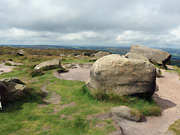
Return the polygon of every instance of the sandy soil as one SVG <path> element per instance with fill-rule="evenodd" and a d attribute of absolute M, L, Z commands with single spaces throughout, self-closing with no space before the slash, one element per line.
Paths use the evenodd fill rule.
<path fill-rule="evenodd" d="M 180 119 L 180 95 L 179 97 L 180 90 L 180 86 L 179 75 L 175 73 L 171 72 L 167 72 L 163 70 L 162 71 L 163 78 L 157 78 L 157 83 L 158 89 L 154 95 L 153 96 L 154 100 L 161 106 L 162 110 L 162 115 L 159 117 L 147 117 L 147 120 L 144 122 L 139 123 L 135 122 L 127 121 L 128 120 L 119 119 L 117 122 L 122 128 L 125 134 L 128 135 L 171 135 L 171 133 L 167 132 L 170 125 L 174 123 L 176 120 Z"/>
<path fill-rule="evenodd" d="M 157 78 L 157 90 L 156 92 L 153 96 L 154 100 L 161 106 L 162 110 L 162 115 L 159 117 L 147 117 L 145 121 L 140 123 L 130 121 L 122 119 L 118 119 L 116 122 L 122 129 L 125 135 L 172 135 L 168 131 L 169 126 L 175 122 L 176 120 L 180 119 L 180 84 L 179 75 L 176 73 L 171 72 L 167 72 L 163 69 L 162 72 L 163 77 L 161 78 Z M 79 67 L 75 69 L 70 69 L 70 72 L 59 75 L 58 73 L 54 73 L 55 76 L 62 79 L 73 80 L 86 81 L 89 77 L 89 73 L 90 69 L 88 68 L 83 68 Z"/>
<path fill-rule="evenodd" d="M 0 74 L 5 73 L 11 72 L 13 68 L 16 68 L 14 66 L 18 65 L 24 65 L 21 63 L 15 63 L 11 61 L 7 61 L 5 62 L 0 64 Z M 15 65 L 13 66 L 7 66 L 5 64 L 6 62 L 12 64 L 10 65 Z"/>
<path fill-rule="evenodd" d="M 0 74 L 4 73 L 11 72 L 14 67 L 15 66 L 6 66 L 5 63 L 1 63 L 3 64 L 0 64 Z"/>
<path fill-rule="evenodd" d="M 57 72 L 54 72 L 54 76 L 61 79 L 70 80 L 85 81 L 87 81 L 89 79 L 90 75 L 90 69 L 89 67 L 85 67 L 77 66 L 77 68 L 71 69 L 68 71 L 70 72 L 58 74 Z"/>

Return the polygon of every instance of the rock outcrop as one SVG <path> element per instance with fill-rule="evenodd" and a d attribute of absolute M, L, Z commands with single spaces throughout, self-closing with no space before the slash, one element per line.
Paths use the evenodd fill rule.
<path fill-rule="evenodd" d="M 172 55 L 164 51 L 157 49 L 153 49 L 148 47 L 137 45 L 132 45 L 130 49 L 130 52 L 133 53 L 140 54 L 145 57 L 149 59 L 149 61 L 153 63 L 154 64 L 162 65 L 162 66 L 166 67 L 166 65 L 170 60 L 171 56 Z"/>
<path fill-rule="evenodd" d="M 140 54 L 128 52 L 125 56 L 127 58 L 132 59 L 136 59 L 140 60 L 149 61 L 149 59 L 145 57 Z"/>
<path fill-rule="evenodd" d="M 100 51 L 98 52 L 93 56 L 96 58 L 100 58 L 104 56 L 109 55 L 111 53 L 107 52 Z"/>
<path fill-rule="evenodd" d="M 126 106 L 118 106 L 120 107 L 115 107 L 111 109 L 112 115 L 113 117 L 117 117 L 118 119 L 118 117 L 129 120 L 139 122 L 141 119 L 142 115 L 135 109 L 130 108 Z"/>
<path fill-rule="evenodd" d="M 122 96 L 123 95 L 131 95 L 150 96 L 154 93 L 156 85 L 156 69 L 154 65 L 147 61 L 146 61 L 131 59 L 124 58 L 117 54 L 113 54 L 113 55 L 104 56 L 96 61 L 91 68 L 90 73 L 90 78 L 86 83 L 87 87 L 90 91 L 92 94 L 101 93 L 109 94 L 110 93 L 116 95 Z"/>
<path fill-rule="evenodd" d="M 61 63 L 59 59 L 52 59 L 54 60 L 50 60 L 39 64 L 35 66 L 34 70 L 46 70 L 50 69 L 59 68 L 57 67 L 61 68 Z"/>
<path fill-rule="evenodd" d="M 111 54 L 108 52 L 107 52 L 100 51 L 92 55 L 93 56 L 90 61 L 91 63 L 91 61 L 95 61 L 104 56 L 109 55 Z"/>
<path fill-rule="evenodd" d="M 0 82 L 0 94 L 2 103 L 12 102 L 13 101 L 24 95 L 24 91 L 26 88 L 24 83 L 18 79 L 16 78 L 9 78 L 7 79 L 1 79 Z"/>

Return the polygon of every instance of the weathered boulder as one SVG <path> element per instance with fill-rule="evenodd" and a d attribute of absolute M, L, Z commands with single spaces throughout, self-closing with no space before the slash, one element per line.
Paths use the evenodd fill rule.
<path fill-rule="evenodd" d="M 21 49 L 17 52 L 17 56 L 24 56 L 24 51 L 25 50 Z"/>
<path fill-rule="evenodd" d="M 145 57 L 140 54 L 128 52 L 125 56 L 126 58 L 133 59 L 137 59 L 147 61 L 149 61 L 149 59 Z"/>
<path fill-rule="evenodd" d="M 130 49 L 130 52 L 133 53 L 141 54 L 143 56 L 149 59 L 149 61 L 153 63 L 154 64 L 162 65 L 162 66 L 166 67 L 166 65 L 169 61 L 171 57 L 171 54 L 168 53 L 159 49 L 153 49 L 148 47 L 137 45 L 132 45 Z"/>
<path fill-rule="evenodd" d="M 91 54 L 87 52 L 83 52 L 82 55 L 83 56 L 91 56 Z"/>
<path fill-rule="evenodd" d="M 87 87 L 93 95 L 99 93 L 112 94 L 120 96 L 125 95 L 131 95 L 150 96 L 154 93 L 156 85 L 156 69 L 154 65 L 147 61 L 146 61 L 131 59 L 124 58 L 117 54 L 113 54 L 113 55 L 104 56 L 96 61 L 91 68 L 90 73 L 90 78 L 86 83 Z"/>
<path fill-rule="evenodd" d="M 51 60 L 48 60 L 50 61 L 43 62 L 35 66 L 34 70 L 42 70 L 40 69 L 45 70 L 57 68 L 59 68 L 57 67 L 61 68 L 61 63 L 59 59 L 55 59 Z"/>
<path fill-rule="evenodd" d="M 60 57 L 65 57 L 65 54 L 60 54 Z"/>
<path fill-rule="evenodd" d="M 139 122 L 140 121 L 142 116 L 140 112 L 135 109 L 130 108 L 126 106 L 121 106 L 117 107 L 111 108 L 111 112 L 113 117 L 118 117 L 129 120 Z"/>
<path fill-rule="evenodd" d="M 100 51 L 92 55 L 93 56 L 89 61 L 89 62 L 93 62 L 104 56 L 109 55 L 111 54 L 108 52 L 107 52 Z"/>
<path fill-rule="evenodd" d="M 104 56 L 109 55 L 111 53 L 107 52 L 100 51 L 98 52 L 93 56 L 96 58 L 100 58 Z"/>
<path fill-rule="evenodd" d="M 1 101 L 4 103 L 11 102 L 15 100 L 24 95 L 24 91 L 26 88 L 24 83 L 18 79 L 16 78 L 9 78 L 5 79 L 1 79 L 0 82 L 0 91 Z"/>
<path fill-rule="evenodd" d="M 66 63 L 61 65 L 63 66 L 62 67 L 66 69 L 73 69 L 77 68 L 77 64 L 75 63 L 70 63 L 72 64 Z"/>

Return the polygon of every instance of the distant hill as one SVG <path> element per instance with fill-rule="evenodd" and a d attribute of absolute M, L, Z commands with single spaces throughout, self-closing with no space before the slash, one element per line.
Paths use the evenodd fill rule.
<path fill-rule="evenodd" d="M 90 50 L 105 51 L 110 52 L 114 54 L 118 54 L 122 55 L 126 54 L 129 50 L 131 48 L 127 47 L 111 47 L 95 46 L 74 46 L 66 45 L 68 46 L 62 45 L 0 45 L 2 46 L 17 47 L 24 48 L 41 49 L 73 49 L 86 50 Z M 180 67 L 180 49 L 166 48 L 158 48 L 160 49 L 167 52 L 172 54 L 172 60 L 171 58 L 172 65 L 176 65 Z"/>

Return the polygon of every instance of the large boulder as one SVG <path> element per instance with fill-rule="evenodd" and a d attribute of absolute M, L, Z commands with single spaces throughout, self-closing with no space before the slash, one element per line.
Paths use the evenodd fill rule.
<path fill-rule="evenodd" d="M 57 67 L 61 68 L 61 63 L 59 59 L 52 59 L 54 60 L 50 60 L 39 64 L 35 66 L 34 70 L 47 70 L 57 68 L 59 68 Z"/>
<path fill-rule="evenodd" d="M 137 59 L 147 61 L 149 61 L 149 59 L 145 57 L 140 54 L 128 52 L 125 56 L 126 58 L 133 59 Z"/>
<path fill-rule="evenodd" d="M 1 79 L 0 82 L 0 94 L 2 103 L 12 102 L 13 101 L 24 95 L 24 92 L 26 88 L 24 83 L 18 79 L 16 78 L 8 78 L 6 79 Z"/>
<path fill-rule="evenodd" d="M 91 56 L 94 56 L 90 59 L 90 63 L 91 62 L 95 61 L 104 56 L 111 55 L 109 54 L 111 53 L 107 52 L 100 51 L 98 52 L 93 55 Z"/>
<path fill-rule="evenodd" d="M 100 93 L 112 94 L 120 96 L 125 95 L 133 95 L 148 96 L 146 97 L 152 96 L 155 90 L 156 84 L 156 69 L 154 65 L 147 61 L 146 61 L 131 59 L 124 58 L 117 54 L 113 54 L 113 55 L 104 56 L 96 61 L 91 68 L 90 73 L 90 78 L 86 83 L 87 87 L 93 95 Z"/>
<path fill-rule="evenodd" d="M 104 56 L 109 55 L 111 53 L 107 52 L 100 51 L 98 52 L 93 56 L 96 58 L 100 58 Z"/>
<path fill-rule="evenodd" d="M 149 61 L 153 63 L 154 64 L 162 65 L 162 66 L 166 67 L 166 64 L 169 62 L 171 58 L 171 54 L 168 53 L 159 49 L 153 49 L 148 47 L 137 45 L 132 45 L 130 49 L 130 52 L 133 53 L 141 54 L 143 56 L 149 59 Z"/>

